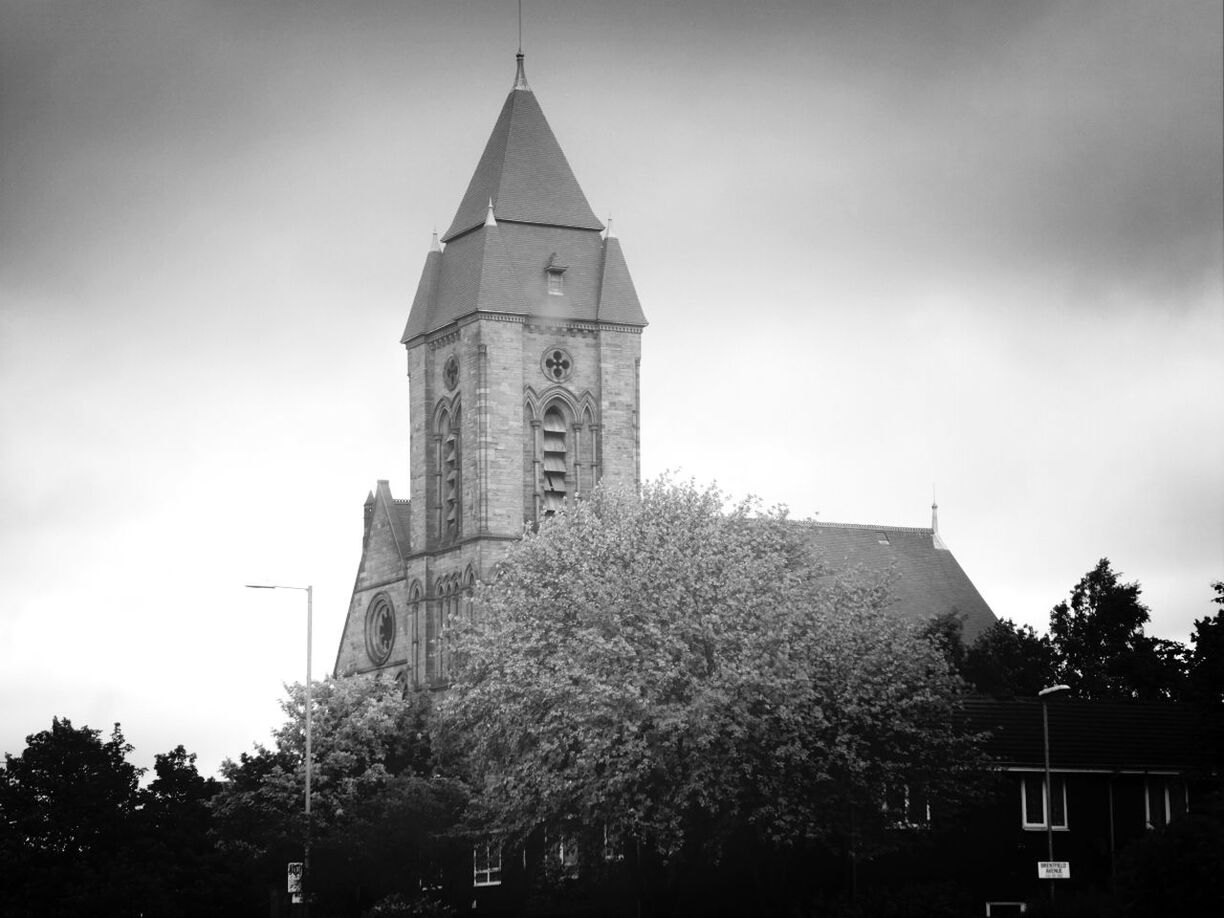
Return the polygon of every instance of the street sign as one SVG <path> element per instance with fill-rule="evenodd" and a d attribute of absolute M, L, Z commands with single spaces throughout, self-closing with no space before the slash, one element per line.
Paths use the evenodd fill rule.
<path fill-rule="evenodd" d="M 302 889 L 302 879 L 304 867 L 303 862 L 288 862 L 287 887 L 287 892 L 300 896 Z"/>
<path fill-rule="evenodd" d="M 1045 861 L 1043 862 L 1038 862 L 1038 875 L 1040 879 L 1070 879 L 1070 864 L 1066 861 Z"/>

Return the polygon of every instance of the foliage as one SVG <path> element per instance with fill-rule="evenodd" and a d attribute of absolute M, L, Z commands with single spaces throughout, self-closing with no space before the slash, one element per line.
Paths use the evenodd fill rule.
<path fill-rule="evenodd" d="M 155 758 L 155 778 L 145 791 L 138 786 L 142 771 L 126 761 L 131 749 L 117 723 L 107 741 L 97 729 L 74 728 L 69 720 L 54 718 L 50 730 L 28 736 L 26 749 L 18 756 L 6 755 L 0 778 L 0 911 L 6 915 L 138 915 L 189 916 L 215 913 L 219 909 L 234 914 L 232 873 L 207 841 L 205 801 L 216 787 L 199 776 L 191 756 L 181 746 Z"/>
<path fill-rule="evenodd" d="M 1218 707 L 1224 704 L 1224 607 L 1211 616 L 1194 621 L 1194 632 L 1190 638 L 1193 648 L 1189 661 L 1188 690 L 1189 699 L 1206 707 Z M 1215 594 L 1213 603 L 1224 606 L 1224 582 L 1216 582 L 1212 584 Z"/>
<path fill-rule="evenodd" d="M 395 680 L 376 676 L 354 676 L 315 683 L 312 687 L 312 858 L 310 888 L 325 902 L 331 899 L 355 900 L 357 889 L 369 901 L 397 890 L 411 892 L 437 872 L 439 858 L 453 856 L 456 844 L 438 841 L 454 823 L 468 798 L 463 784 L 434 774 L 428 722 L 429 696 L 415 693 L 406 697 Z M 305 688 L 299 684 L 288 687 L 288 698 L 281 704 L 288 718 L 274 733 L 274 749 L 262 747 L 221 764 L 225 785 L 212 802 L 213 834 L 222 848 L 241 855 L 254 871 L 279 883 L 287 861 L 300 859 L 305 835 Z"/>
<path fill-rule="evenodd" d="M 1224 903 L 1224 825 L 1217 814 L 1188 814 L 1136 841 L 1120 854 L 1115 875 L 1116 891 L 1122 916 L 1179 915 L 1199 915 L 1218 914 Z"/>
<path fill-rule="evenodd" d="M 920 628 L 920 635 L 943 656 L 951 672 L 962 673 L 965 663 L 965 647 L 963 637 L 963 616 L 953 610 L 935 617 Z"/>
<path fill-rule="evenodd" d="M 78 858 L 113 850 L 121 838 L 125 822 L 137 807 L 137 790 L 141 771 L 125 760 L 132 747 L 126 743 L 118 723 L 105 743 L 98 730 L 74 728 L 68 719 L 53 718 L 51 729 L 27 737 L 27 747 L 18 758 L 6 753 L 6 766 L 0 781 L 0 800 L 6 829 L 14 832 L 30 850 L 53 857 Z"/>
<path fill-rule="evenodd" d="M 1146 700 L 1176 697 L 1181 688 L 1184 648 L 1178 643 L 1149 637 L 1142 632 L 1149 619 L 1149 609 L 1139 601 L 1140 587 L 1138 583 L 1122 584 L 1106 558 L 1102 560 L 1075 585 L 1068 602 L 1060 602 L 1050 613 L 1050 636 L 1059 658 L 1059 677 L 1080 698 L 1132 698 Z"/>
<path fill-rule="evenodd" d="M 458 630 L 460 667 L 439 711 L 450 755 L 466 764 L 479 795 L 475 821 L 497 837 L 521 842 L 540 824 L 558 829 L 607 826 L 613 838 L 636 841 L 667 859 L 686 853 L 713 864 L 728 845 L 746 842 L 760 850 L 844 840 L 853 828 L 861 844 L 886 821 L 880 805 L 883 788 L 905 784 L 951 798 L 963 791 L 963 773 L 977 762 L 973 740 L 958 733 L 953 720 L 958 683 L 939 654 L 916 631 L 880 610 L 885 597 L 881 585 L 823 576 L 785 515 L 742 502 L 725 512 L 722 492 L 664 481 L 645 486 L 638 497 L 602 490 L 558 515 L 514 547 L 502 577 L 478 591 L 475 620 Z"/>
<path fill-rule="evenodd" d="M 1057 665 L 1054 649 L 1048 637 L 1039 634 L 1029 625 L 1018 625 L 1010 619 L 1002 619 L 991 625 L 965 652 L 960 673 L 977 691 L 998 698 L 1031 697 L 1053 682 Z"/>

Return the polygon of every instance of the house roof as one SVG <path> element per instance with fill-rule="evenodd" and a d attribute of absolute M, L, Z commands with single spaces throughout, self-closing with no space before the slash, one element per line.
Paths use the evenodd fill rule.
<path fill-rule="evenodd" d="M 962 616 L 964 642 L 970 644 L 997 620 L 995 615 L 942 540 L 935 529 L 862 524 L 812 522 L 801 524 L 818 558 L 837 571 L 857 569 L 890 577 L 891 608 L 904 618 L 918 622 L 951 612 Z"/>
<path fill-rule="evenodd" d="M 1209 720 L 1192 707 L 1170 703 L 1151 703 L 1095 701 L 1054 696 L 1048 702 L 1051 768 L 1058 769 L 1159 770 L 1192 770 L 1211 766 L 1209 736 L 1219 737 L 1221 723 Z M 1007 768 L 1044 768 L 1042 705 L 1037 698 L 1002 700 L 974 697 L 964 700 L 966 714 L 973 729 L 990 731 L 989 750 Z"/>
<path fill-rule="evenodd" d="M 519 55 L 519 76 L 506 100 L 456 214 L 442 241 L 447 242 L 483 223 L 489 200 L 493 201 L 498 219 L 602 231 L 602 225 L 591 209 L 533 93 L 522 76 L 522 59 Z"/>

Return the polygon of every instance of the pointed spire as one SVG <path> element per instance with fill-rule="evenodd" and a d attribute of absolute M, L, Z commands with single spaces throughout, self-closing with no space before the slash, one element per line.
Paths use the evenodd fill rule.
<path fill-rule="evenodd" d="M 441 238 L 444 243 L 480 226 L 486 215 L 485 203 L 490 197 L 497 202 L 497 217 L 505 221 L 602 231 L 603 226 L 594 215 L 533 93 L 527 86 L 520 56 L 514 89 L 509 93 L 451 225 Z"/>
<path fill-rule="evenodd" d="M 939 533 L 938 518 L 938 505 L 935 499 L 935 490 L 933 484 L 932 491 L 933 502 L 931 506 L 932 516 L 932 521 L 931 525 L 933 540 L 933 547 L 940 550 L 947 550 L 947 546 L 943 541 Z"/>
<path fill-rule="evenodd" d="M 437 231 L 435 226 L 432 236 L 432 240 L 429 252 L 440 252 L 442 251 Z"/>
<path fill-rule="evenodd" d="M 525 76 L 524 59 L 524 55 L 520 49 L 516 55 L 516 74 L 514 84 L 512 88 L 514 90 L 531 91 Z"/>
<path fill-rule="evenodd" d="M 410 311 L 409 317 L 401 341 L 406 342 L 430 329 L 432 322 L 432 314 L 440 276 L 443 257 L 443 252 L 435 231 Z"/>
<path fill-rule="evenodd" d="M 489 227 L 497 225 L 494 213 L 493 200 L 490 198 L 488 202 L 488 207 L 486 216 L 484 226 Z"/>

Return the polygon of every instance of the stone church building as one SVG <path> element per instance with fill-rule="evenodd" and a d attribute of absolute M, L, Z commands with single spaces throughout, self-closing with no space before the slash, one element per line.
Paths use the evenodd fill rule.
<path fill-rule="evenodd" d="M 365 501 L 362 555 L 335 666 L 336 675 L 386 670 L 411 687 L 439 685 L 449 664 L 443 635 L 448 620 L 466 609 L 475 581 L 490 577 L 525 528 L 601 482 L 633 488 L 639 481 L 640 340 L 647 323 L 617 237 L 595 217 L 526 79 L 520 53 L 515 80 L 451 225 L 429 250 L 403 335 L 410 380 L 410 498 L 397 500 L 383 480 Z M 827 563 L 889 572 L 897 613 L 918 620 L 953 611 L 963 616 L 966 640 L 973 640 L 995 617 L 939 537 L 934 513 L 931 529 L 831 523 L 803 523 L 811 544 Z"/>

